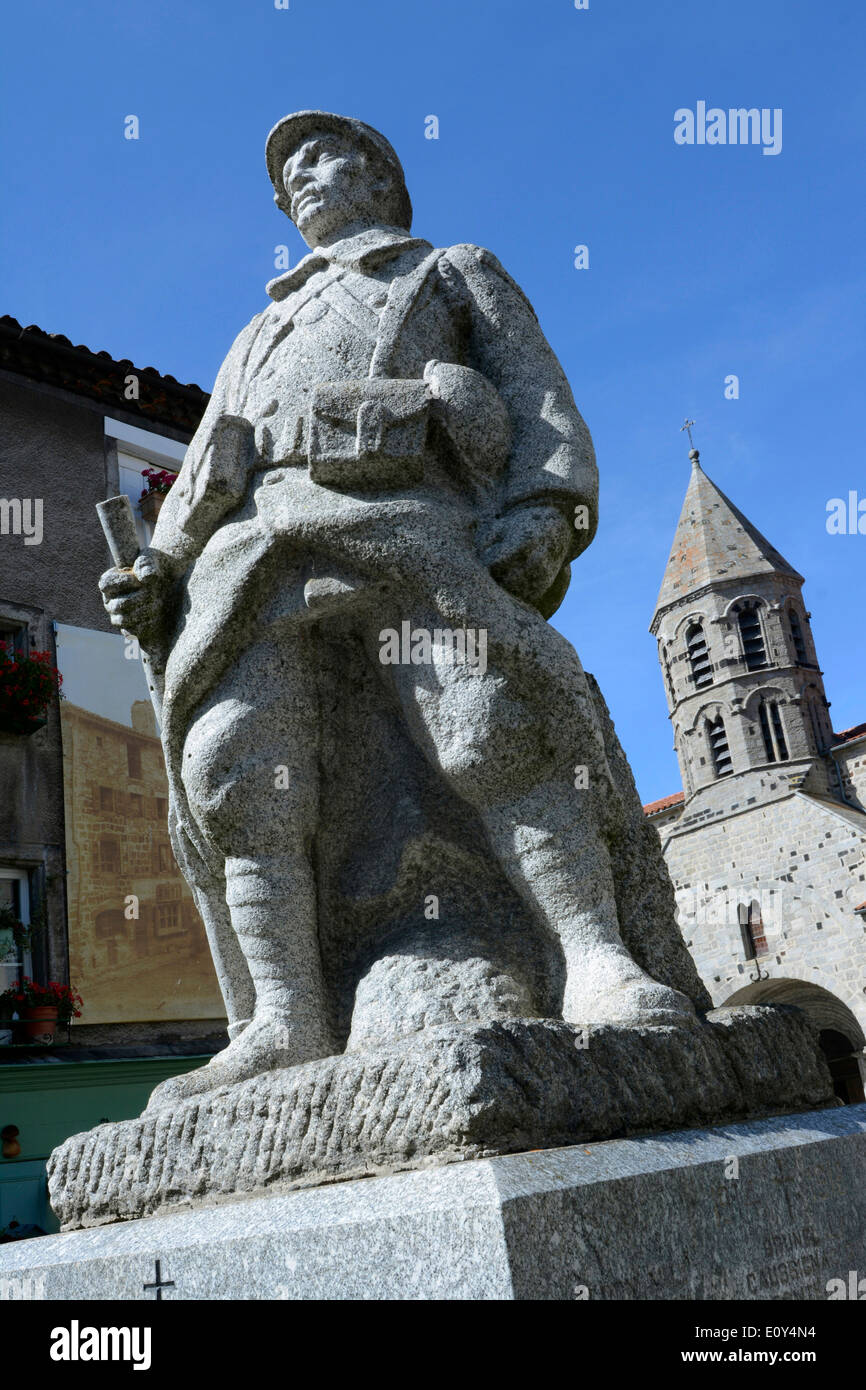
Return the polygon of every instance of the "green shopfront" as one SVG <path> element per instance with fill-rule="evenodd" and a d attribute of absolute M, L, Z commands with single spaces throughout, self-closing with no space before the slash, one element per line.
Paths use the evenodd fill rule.
<path fill-rule="evenodd" d="M 212 1054 L 114 1058 L 109 1060 L 75 1060 L 49 1050 L 15 1049 L 28 1055 L 20 1061 L 4 1057 L 0 1069 L 0 1131 L 3 1135 L 3 1156 L 0 1160 L 0 1242 L 15 1238 L 21 1228 L 36 1227 L 40 1233 L 55 1233 L 59 1227 L 47 1201 L 46 1162 L 52 1150 L 68 1137 L 106 1121 L 119 1121 L 140 1115 L 153 1088 L 163 1080 L 206 1063 Z"/>

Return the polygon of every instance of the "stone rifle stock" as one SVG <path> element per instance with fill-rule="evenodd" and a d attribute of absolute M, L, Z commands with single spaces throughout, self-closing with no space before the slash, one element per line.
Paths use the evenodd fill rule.
<path fill-rule="evenodd" d="M 140 552 L 139 541 L 131 505 L 127 495 L 119 495 L 96 504 L 97 513 L 115 566 L 122 570 L 131 570 Z M 158 722 L 161 722 L 161 712 L 163 683 L 161 677 L 154 668 L 151 657 L 140 648 L 142 662 L 151 699 Z"/>

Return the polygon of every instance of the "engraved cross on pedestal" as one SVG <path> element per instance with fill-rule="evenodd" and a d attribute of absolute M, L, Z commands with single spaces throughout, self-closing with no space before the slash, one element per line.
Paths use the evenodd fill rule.
<path fill-rule="evenodd" d="M 157 1301 L 162 1301 L 162 1289 L 175 1286 L 174 1281 L 162 1281 L 161 1274 L 161 1260 L 155 1259 L 155 1283 L 145 1283 L 143 1286 L 145 1291 L 155 1289 L 155 1297 Z"/>

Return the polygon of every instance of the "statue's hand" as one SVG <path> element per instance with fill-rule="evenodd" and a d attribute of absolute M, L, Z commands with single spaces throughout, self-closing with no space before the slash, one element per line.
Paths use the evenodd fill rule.
<path fill-rule="evenodd" d="M 158 551 L 145 549 L 138 556 L 132 569 L 110 568 L 101 577 L 99 583 L 104 605 L 113 625 L 136 637 L 146 650 L 158 634 L 162 623 L 165 602 L 173 577 L 165 560 Z"/>
<path fill-rule="evenodd" d="M 483 558 L 493 577 L 508 591 L 529 604 L 536 605 L 548 591 L 568 558 L 572 547 L 573 535 L 568 523 L 558 508 L 553 505 L 536 504 L 518 507 L 497 521 L 485 540 Z"/>

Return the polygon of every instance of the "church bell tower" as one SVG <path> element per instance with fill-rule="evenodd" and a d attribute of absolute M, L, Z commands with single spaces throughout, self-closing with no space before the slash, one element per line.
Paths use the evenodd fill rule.
<path fill-rule="evenodd" d="M 833 762 L 826 755 L 834 737 L 808 614 L 801 595 L 804 579 L 704 473 L 697 448 L 690 449 L 692 472 L 650 629 L 656 638 L 686 802 L 722 782 L 731 784 L 726 799 L 731 802 L 735 783 L 743 783 L 744 803 L 756 800 L 758 786 L 797 785 L 809 773 L 814 790 L 840 795 L 832 780 Z"/>

